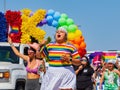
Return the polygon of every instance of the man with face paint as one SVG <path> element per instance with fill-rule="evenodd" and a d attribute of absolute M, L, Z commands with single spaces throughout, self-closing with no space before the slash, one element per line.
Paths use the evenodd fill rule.
<path fill-rule="evenodd" d="M 49 63 L 48 61 L 49 65 L 48 70 L 47 69 L 45 76 L 44 74 L 43 81 L 41 86 L 41 90 L 75 90 L 76 88 L 76 75 L 74 70 L 72 66 L 72 64 L 76 65 L 80 65 L 80 58 L 79 54 L 77 50 L 72 44 L 68 43 L 67 42 L 67 30 L 65 28 L 61 27 L 59 27 L 55 34 L 55 42 L 52 42 L 48 44 L 44 45 L 43 52 L 43 54 L 44 56 L 49 58 Z"/>

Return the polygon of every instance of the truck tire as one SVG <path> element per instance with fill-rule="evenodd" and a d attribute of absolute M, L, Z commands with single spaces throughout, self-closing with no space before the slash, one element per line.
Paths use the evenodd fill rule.
<path fill-rule="evenodd" d="M 18 85 L 16 88 L 16 90 L 25 90 L 25 87 L 22 85 Z"/>
<path fill-rule="evenodd" d="M 16 85 L 16 86 L 15 90 L 25 90 L 25 81 L 18 81 Z"/>

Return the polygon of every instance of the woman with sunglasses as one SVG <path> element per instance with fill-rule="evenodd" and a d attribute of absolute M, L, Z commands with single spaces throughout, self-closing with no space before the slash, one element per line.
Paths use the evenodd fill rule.
<path fill-rule="evenodd" d="M 25 90 L 40 90 L 40 86 L 39 81 L 40 76 L 38 72 L 40 70 L 38 70 L 41 65 L 43 66 L 43 71 L 45 71 L 45 67 L 44 69 L 45 66 L 44 61 L 42 58 L 41 60 L 37 58 L 36 57 L 36 50 L 31 47 L 28 49 L 28 54 L 27 52 L 28 55 L 21 54 L 16 48 L 13 44 L 11 39 L 8 35 L 8 42 L 10 45 L 12 49 L 17 56 L 21 58 L 27 62 L 26 71 L 27 69 L 27 79 L 25 87 Z"/>
<path fill-rule="evenodd" d="M 82 57 L 81 61 L 81 65 L 79 66 L 74 66 L 75 71 L 77 76 L 77 90 L 93 90 L 93 87 L 92 76 L 94 72 L 93 68 L 91 67 L 89 62 L 88 57 L 84 56 L 85 57 Z"/>

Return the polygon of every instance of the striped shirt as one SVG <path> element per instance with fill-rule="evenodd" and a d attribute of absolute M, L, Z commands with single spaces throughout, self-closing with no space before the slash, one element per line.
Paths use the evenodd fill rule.
<path fill-rule="evenodd" d="M 63 62 L 61 58 L 63 54 L 64 56 L 65 54 L 70 56 L 72 58 L 76 59 L 80 59 L 80 58 L 79 54 L 77 50 L 72 44 L 66 43 L 62 44 L 58 44 L 54 42 L 55 43 L 50 43 L 45 46 L 44 47 L 43 51 L 44 55 L 48 57 L 49 59 L 49 65 L 52 66 L 70 66 L 71 64 L 71 62 L 64 62 L 66 61 Z"/>

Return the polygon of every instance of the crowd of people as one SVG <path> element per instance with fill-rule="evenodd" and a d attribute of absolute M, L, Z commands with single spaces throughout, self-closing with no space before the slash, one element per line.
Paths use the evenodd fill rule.
<path fill-rule="evenodd" d="M 28 50 L 28 54 L 26 55 L 20 53 L 13 44 L 11 39 L 8 35 L 8 42 L 16 55 L 26 61 L 27 63 L 26 69 L 27 73 L 27 79 L 26 83 L 25 90 L 119 90 L 119 85 L 120 68 L 118 60 L 108 60 L 108 62 L 104 62 L 102 59 L 99 63 L 101 65 L 97 65 L 97 67 L 92 67 L 94 66 L 90 64 L 89 57 L 85 56 L 84 56 L 81 58 L 75 46 L 67 42 L 67 31 L 65 28 L 61 27 L 60 27 L 56 30 L 55 37 L 55 41 L 46 44 L 46 40 L 43 40 L 41 43 L 35 42 L 28 44 L 29 46 Z M 48 58 L 49 60 L 49 65 L 47 69 L 47 71 L 45 67 L 45 58 Z M 42 76 L 42 81 L 43 82 L 39 83 L 39 80 Z M 45 74 L 43 75 L 39 74 L 42 73 L 41 72 Z"/>

